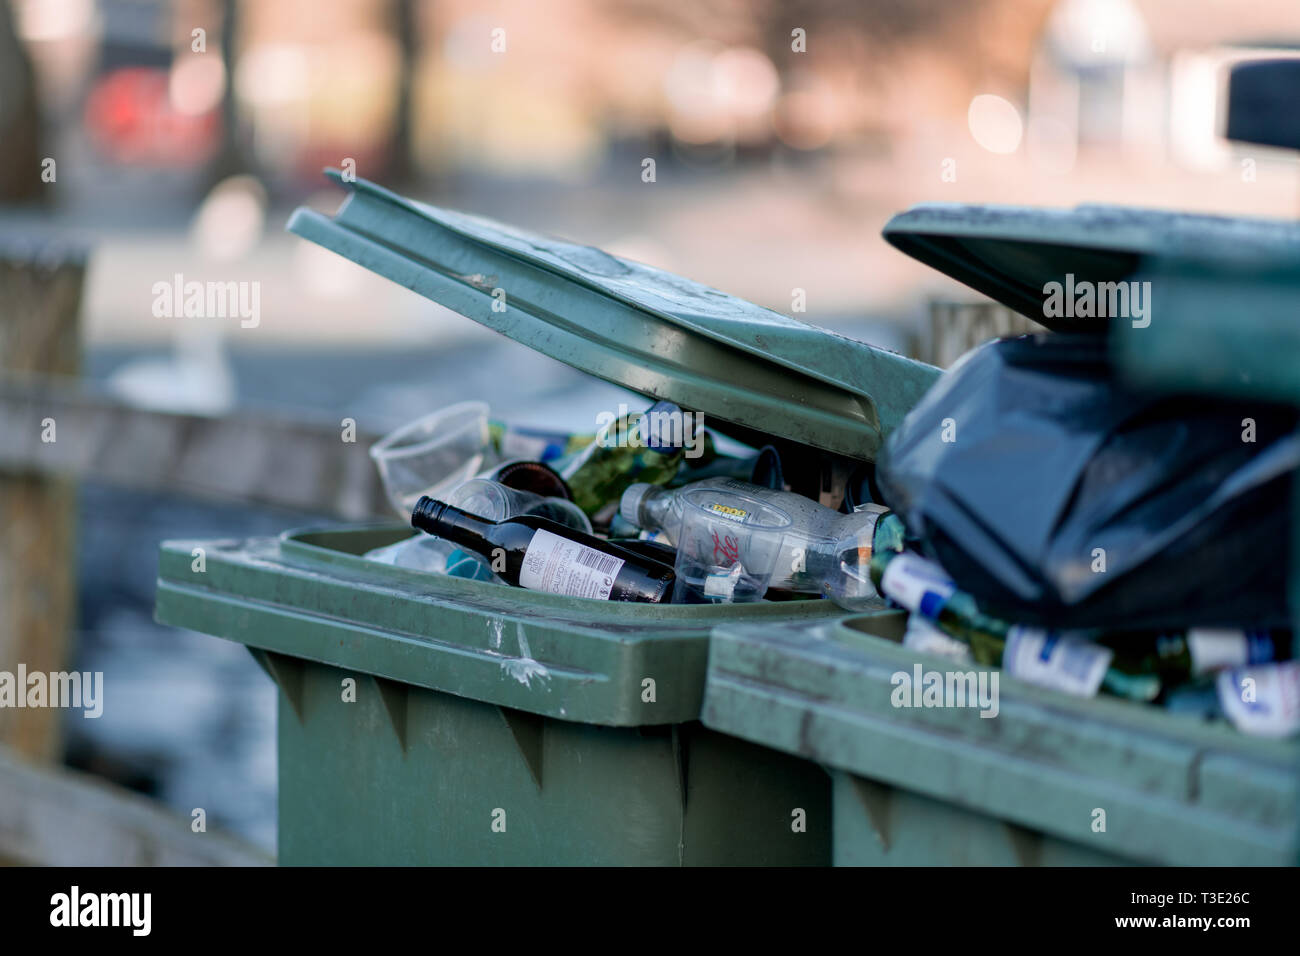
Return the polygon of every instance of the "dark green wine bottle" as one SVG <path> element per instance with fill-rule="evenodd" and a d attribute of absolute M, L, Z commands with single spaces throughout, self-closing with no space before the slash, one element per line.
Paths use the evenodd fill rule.
<path fill-rule="evenodd" d="M 1097 638 L 1098 642 L 1112 649 L 1126 671 L 1160 674 L 1167 685 L 1187 683 L 1219 670 L 1243 667 L 1285 660 L 1290 656 L 1290 631 L 1191 628 L 1183 632 L 1162 633 L 1121 631 L 1110 632 Z"/>
<path fill-rule="evenodd" d="M 912 553 L 887 550 L 872 555 L 870 576 L 878 591 L 908 610 L 929 620 L 945 633 L 969 645 L 976 664 L 1002 667 L 1010 676 L 1080 696 L 1091 696 L 1100 686 L 1113 695 L 1146 702 L 1158 696 L 1162 686 L 1160 674 L 1142 669 L 1142 664 L 1117 657 L 1113 650 L 1088 639 L 1093 635 L 1073 634 L 1067 637 L 1051 632 L 1012 625 L 1004 620 L 982 612 L 972 595 L 958 590 L 938 565 Z"/>
<path fill-rule="evenodd" d="M 673 568 L 598 538 L 536 515 L 523 515 L 496 522 L 485 519 L 423 495 L 413 509 L 411 526 L 481 555 L 499 577 L 511 585 L 558 594 L 602 600 L 662 603 L 670 601 L 676 577 Z"/>
<path fill-rule="evenodd" d="M 616 505 L 622 493 L 633 483 L 642 482 L 659 485 L 666 483 L 676 475 L 684 459 L 688 444 L 693 448 L 699 439 L 699 418 L 667 402 L 659 402 L 645 413 L 623 415 L 611 423 L 608 429 L 560 470 L 571 491 L 573 500 L 589 517 L 594 517 Z"/>

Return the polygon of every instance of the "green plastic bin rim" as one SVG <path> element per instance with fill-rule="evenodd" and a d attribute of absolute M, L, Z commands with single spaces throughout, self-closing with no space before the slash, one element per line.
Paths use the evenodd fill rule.
<path fill-rule="evenodd" d="M 1166 713 L 1161 707 L 1102 694 L 1092 698 L 1081 698 L 1019 681 L 1002 673 L 1000 680 L 1021 698 L 1034 701 L 1069 719 L 1101 715 L 1124 723 L 1136 729 L 1166 734 L 1208 746 L 1224 747 L 1282 760 L 1293 757 L 1300 774 L 1300 740 L 1281 740 L 1242 734 L 1224 722 L 1199 722 L 1193 718 Z M 920 660 L 932 669 L 943 663 L 943 669 L 1000 670 L 996 668 L 973 664 L 957 668 L 943 658 L 905 648 L 900 644 L 907 612 L 891 608 L 842 616 L 827 624 L 824 633 L 830 638 L 849 647 L 857 647 L 869 654 L 887 654 L 902 660 Z"/>
<path fill-rule="evenodd" d="M 818 598 L 758 602 L 746 604 L 667 604 L 651 606 L 643 604 L 572 597 L 512 587 L 495 582 L 442 575 L 377 562 L 361 557 L 366 551 L 395 543 L 420 533 L 395 522 L 381 522 L 343 527 L 310 527 L 286 530 L 276 538 L 280 555 L 299 566 L 325 566 L 342 577 L 373 579 L 408 585 L 411 592 L 435 592 L 440 596 L 469 598 L 482 607 L 518 608 L 524 598 L 529 614 L 551 608 L 573 623 L 589 623 L 599 626 L 644 622 L 650 613 L 656 622 L 711 627 L 730 619 L 757 618 L 825 617 L 832 603 Z M 618 636 L 623 640 L 644 640 L 643 624 Z"/>
<path fill-rule="evenodd" d="M 731 605 L 648 605 L 567 597 L 397 567 L 363 558 L 365 552 L 400 540 L 412 530 L 391 524 L 290 530 L 277 537 L 163 542 L 160 552 L 155 615 L 157 621 L 246 644 L 292 701 L 298 681 L 292 676 L 309 662 L 331 666 L 395 686 L 423 688 L 546 717 L 610 726 L 658 725 L 699 720 L 711 629 L 724 621 L 811 622 L 832 618 L 838 610 L 826 600 L 812 600 Z"/>
<path fill-rule="evenodd" d="M 752 443 L 756 437 L 772 436 L 853 459 L 874 460 L 883 440 L 939 374 L 935 367 L 818 328 L 671 273 L 579 245 L 404 198 L 370 182 L 327 169 L 327 175 L 349 192 L 333 218 L 304 207 L 292 213 L 287 229 L 545 355 L 653 399 L 666 399 L 716 420 L 711 426 Z"/>
<path fill-rule="evenodd" d="M 1250 737 L 1221 724 L 1207 724 L 1138 703 L 1103 697 L 1080 699 L 1017 681 L 994 669 L 917 652 L 893 641 L 903 631 L 902 612 L 886 610 L 816 623 L 726 623 L 713 631 L 702 721 L 710 728 L 820 763 L 830 769 L 925 796 L 1035 832 L 1067 839 L 1130 859 L 1183 864 L 1294 864 L 1300 860 L 1300 741 Z M 990 674 L 998 673 L 998 713 L 986 719 L 972 706 L 904 706 L 893 698 L 905 675 L 914 683 L 918 667 L 922 672 Z M 878 801 L 869 805 L 882 839 L 888 839 L 888 807 Z M 1106 810 L 1109 836 L 1099 837 L 1091 828 L 1096 807 Z"/>
<path fill-rule="evenodd" d="M 1300 222 L 1278 219 L 1222 216 L 1100 204 L 1084 204 L 1071 209 L 938 202 L 920 204 L 893 217 L 883 229 L 884 238 L 901 251 L 1054 331 L 1106 331 L 1110 317 L 1045 316 L 1046 287 L 1049 283 L 1072 284 L 1132 281 L 1144 261 L 1151 257 L 1192 255 L 1225 262 L 1252 259 L 1259 261 L 1295 260 L 1300 254 Z"/>

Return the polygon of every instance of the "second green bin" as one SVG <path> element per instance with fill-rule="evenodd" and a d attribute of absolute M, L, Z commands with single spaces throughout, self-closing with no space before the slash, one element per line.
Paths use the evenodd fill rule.
<path fill-rule="evenodd" d="M 896 706 L 902 674 L 990 670 L 916 652 L 899 644 L 906 619 L 902 612 L 884 611 L 821 624 L 728 624 L 714 631 L 703 720 L 708 727 L 824 765 L 833 777 L 833 853 L 835 865 L 1077 865 L 1131 863 L 1201 865 L 1294 865 L 1300 857 L 1300 743 L 1247 737 L 1225 725 L 1208 725 L 1149 706 L 1110 698 L 1078 699 L 999 675 L 996 717 L 984 718 L 977 707 Z"/>

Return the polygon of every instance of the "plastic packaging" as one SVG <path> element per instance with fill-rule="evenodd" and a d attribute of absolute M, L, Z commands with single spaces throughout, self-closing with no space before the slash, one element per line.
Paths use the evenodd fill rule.
<path fill-rule="evenodd" d="M 683 514 L 677 541 L 675 603 L 741 603 L 761 600 L 768 587 L 785 536 L 792 522 L 788 513 L 758 498 L 715 487 L 694 488 L 682 496 Z"/>
<path fill-rule="evenodd" d="M 1296 411 L 1261 403 L 1147 395 L 1114 380 L 1103 339 L 1059 334 L 997 341 L 970 352 L 939 380 L 890 437 L 876 473 L 880 492 L 928 553 L 989 611 L 1009 620 L 1057 628 L 1184 629 L 1191 626 L 1286 628 L 1291 490 L 1300 454 Z"/>
<path fill-rule="evenodd" d="M 561 475 L 568 484 L 574 501 L 593 519 L 615 506 L 620 496 L 633 482 L 667 483 L 676 474 L 688 450 L 695 449 L 702 438 L 701 419 L 693 413 L 684 412 L 670 402 L 658 402 L 645 412 L 621 415 L 600 432 L 595 440 L 562 468 Z"/>
<path fill-rule="evenodd" d="M 519 515 L 530 514 L 541 516 L 587 533 L 593 531 L 590 522 L 577 504 L 562 498 L 549 497 L 505 485 L 499 482 L 477 477 L 461 484 L 446 496 L 445 500 L 455 507 L 494 521 L 502 521 Z"/>
<path fill-rule="evenodd" d="M 393 431 L 372 446 L 369 452 L 378 469 L 390 503 L 403 518 L 407 518 L 416 501 L 424 494 L 441 495 L 478 473 L 494 454 L 488 428 L 488 405 L 480 401 L 468 401 L 446 407 Z"/>
<path fill-rule="evenodd" d="M 866 547 L 868 563 L 875 523 L 883 507 L 867 506 L 867 510 L 848 515 L 835 511 L 799 494 L 760 486 L 733 478 L 715 476 L 674 490 L 643 483 L 630 485 L 620 499 L 620 517 L 633 526 L 662 534 L 669 543 L 675 541 L 682 518 L 684 497 L 693 490 L 706 488 L 756 499 L 783 510 L 791 517 L 791 525 L 783 540 L 769 586 L 777 590 L 817 594 L 824 592 L 828 578 L 838 577 L 837 548 Z M 872 599 L 876 593 L 863 571 L 863 577 Z"/>
<path fill-rule="evenodd" d="M 417 535 L 394 544 L 371 550 L 363 556 L 369 560 L 424 572 L 485 581 L 496 580 L 490 568 L 475 555 L 461 549 L 449 542 L 427 535 Z"/>
<path fill-rule="evenodd" d="M 594 434 L 579 435 L 497 421 L 489 421 L 489 432 L 494 449 L 502 458 L 532 460 L 542 462 L 549 462 L 580 451 L 594 440 Z"/>
<path fill-rule="evenodd" d="M 880 504 L 859 505 L 853 514 L 858 520 L 842 523 L 839 536 L 828 544 L 827 550 L 828 558 L 824 559 L 818 554 L 815 564 L 821 586 L 821 593 L 839 606 L 852 611 L 863 611 L 881 606 L 883 600 L 870 576 L 870 565 L 873 554 L 880 549 L 903 550 L 903 532 L 901 521 Z"/>
<path fill-rule="evenodd" d="M 1247 734 L 1274 737 L 1286 737 L 1300 732 L 1300 660 L 1273 664 L 1265 664 L 1220 672 L 1216 680 L 1218 699 L 1224 713 L 1236 728 Z"/>
<path fill-rule="evenodd" d="M 496 521 L 524 514 L 535 514 L 588 533 L 592 530 L 589 521 L 577 506 L 564 499 L 548 498 L 526 491 L 507 487 L 497 482 L 480 478 L 461 483 L 446 497 L 453 505 L 474 514 Z M 431 573 L 482 580 L 499 580 L 480 556 L 432 535 L 419 535 L 412 538 L 368 552 L 365 557 L 372 560 Z"/>

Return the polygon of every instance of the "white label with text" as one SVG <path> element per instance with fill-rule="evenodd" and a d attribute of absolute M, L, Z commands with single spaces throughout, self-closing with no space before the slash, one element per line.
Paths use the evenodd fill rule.
<path fill-rule="evenodd" d="M 922 613 L 928 617 L 934 617 L 937 612 L 935 608 L 952 595 L 955 588 L 953 581 L 945 574 L 940 566 L 916 555 L 905 553 L 892 558 L 886 569 L 880 584 L 884 594 L 909 611 Z"/>
<path fill-rule="evenodd" d="M 1067 638 L 1039 629 L 1013 626 L 1008 633 L 1003 656 L 1003 669 L 1011 676 L 1035 685 L 1054 689 L 1073 696 L 1092 697 L 1097 694 L 1113 655 L 1111 650 L 1088 641 Z"/>
<path fill-rule="evenodd" d="M 537 530 L 527 548 L 520 572 L 520 585 L 525 588 L 568 596 L 607 600 L 612 590 L 615 578 L 625 562 L 621 559 L 545 530 Z"/>

